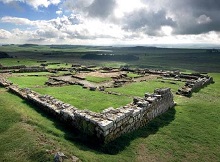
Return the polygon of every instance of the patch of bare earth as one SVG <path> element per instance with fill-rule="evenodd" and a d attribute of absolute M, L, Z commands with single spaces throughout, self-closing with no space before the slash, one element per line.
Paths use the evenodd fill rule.
<path fill-rule="evenodd" d="M 137 82 L 145 81 L 157 79 L 158 76 L 159 78 L 159 75 L 147 75 L 145 76 L 132 79 Z"/>
<path fill-rule="evenodd" d="M 94 71 L 96 72 L 84 73 L 78 73 L 76 76 L 84 78 L 87 76 L 101 77 L 105 78 L 106 77 L 116 77 L 122 74 L 125 74 L 125 72 L 111 72 L 103 73 L 99 71 Z"/>

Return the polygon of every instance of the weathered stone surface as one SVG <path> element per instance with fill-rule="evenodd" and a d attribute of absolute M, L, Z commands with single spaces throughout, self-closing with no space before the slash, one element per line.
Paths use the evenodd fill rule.
<path fill-rule="evenodd" d="M 177 94 L 185 96 L 190 97 L 194 91 L 199 89 L 206 85 L 207 85 L 214 82 L 212 77 L 200 75 L 196 76 L 184 75 L 181 77 L 187 77 L 185 78 L 194 79 L 192 80 L 188 80 L 182 88 L 178 89 L 179 90 L 175 93 Z"/>
<path fill-rule="evenodd" d="M 113 126 L 113 121 L 105 120 L 101 121 L 98 123 L 98 127 L 99 125 L 100 127 L 103 131 L 105 131 L 109 129 Z"/>

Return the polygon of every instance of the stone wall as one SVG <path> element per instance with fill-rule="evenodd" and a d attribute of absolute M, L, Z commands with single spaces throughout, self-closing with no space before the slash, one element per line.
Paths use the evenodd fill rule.
<path fill-rule="evenodd" d="M 80 110 L 75 107 L 58 100 L 51 96 L 47 95 L 41 95 L 28 89 L 20 89 L 15 86 L 9 86 L 9 89 L 13 92 L 33 103 L 39 108 L 45 111 L 54 116 L 58 119 L 68 124 L 86 134 L 96 139 L 101 143 L 107 143 L 119 137 L 123 134 L 136 130 L 140 127 L 144 126 L 150 121 L 159 115 L 165 112 L 170 108 L 174 106 L 173 96 L 169 88 L 165 89 L 156 89 L 153 94 L 146 93 L 143 98 L 134 98 L 133 102 L 125 106 L 118 108 L 109 108 L 100 113 L 97 113 L 86 110 Z"/>
<path fill-rule="evenodd" d="M 179 89 L 178 90 L 177 94 L 189 97 L 191 96 L 193 92 L 197 90 L 202 88 L 204 86 L 209 84 L 214 83 L 213 78 L 209 76 L 205 76 L 199 75 L 201 76 L 185 76 L 188 77 L 186 78 L 191 77 L 191 80 L 188 80 L 185 84 L 184 86 Z"/>
<path fill-rule="evenodd" d="M 24 65 L 18 65 L 16 66 L 1 66 L 0 69 L 4 70 L 5 69 L 6 70 L 11 69 L 15 69 L 26 68 L 26 66 Z"/>
<path fill-rule="evenodd" d="M 7 87 L 11 85 L 12 85 L 12 83 L 6 79 L 4 77 L 0 76 L 0 86 Z"/>
<path fill-rule="evenodd" d="M 30 67 L 20 68 L 18 72 L 22 73 L 29 72 L 47 72 L 48 71 L 45 67 L 41 67 L 35 66 L 37 67 Z"/>

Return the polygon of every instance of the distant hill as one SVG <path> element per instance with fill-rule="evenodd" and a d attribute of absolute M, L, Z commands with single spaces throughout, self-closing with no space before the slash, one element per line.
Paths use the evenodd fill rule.
<path fill-rule="evenodd" d="M 139 57 L 138 57 L 134 55 L 122 55 L 106 54 L 87 54 L 81 57 L 82 59 L 93 60 L 98 60 L 113 61 L 135 61 L 139 60 Z"/>
<path fill-rule="evenodd" d="M 6 53 L 7 52 L 1 52 L 0 50 L 0 59 L 3 58 L 13 58 Z"/>
<path fill-rule="evenodd" d="M 19 47 L 30 47 L 39 46 L 36 44 L 21 44 L 23 45 L 19 45 Z"/>

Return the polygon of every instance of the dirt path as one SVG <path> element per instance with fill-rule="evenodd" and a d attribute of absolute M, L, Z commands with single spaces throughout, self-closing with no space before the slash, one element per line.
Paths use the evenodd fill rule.
<path fill-rule="evenodd" d="M 117 72 L 109 72 L 105 73 L 98 71 L 94 71 L 96 72 L 84 73 L 80 73 L 76 74 L 76 76 L 84 78 L 87 76 L 102 77 L 104 78 L 109 77 L 116 77 L 122 74 L 126 74 L 126 72 L 119 71 Z"/>
<path fill-rule="evenodd" d="M 156 78 L 160 76 L 158 75 L 148 75 L 141 77 L 132 79 L 136 82 L 146 81 L 156 79 L 158 79 Z"/>
<path fill-rule="evenodd" d="M 66 82 L 78 83 L 82 84 L 86 87 L 102 87 L 100 86 L 108 87 L 112 87 L 114 82 L 115 81 L 108 81 L 99 83 L 95 83 L 87 81 L 88 80 L 83 80 L 75 78 L 74 78 L 71 76 L 62 76 L 60 77 L 55 77 L 55 79 L 60 80 Z"/>

